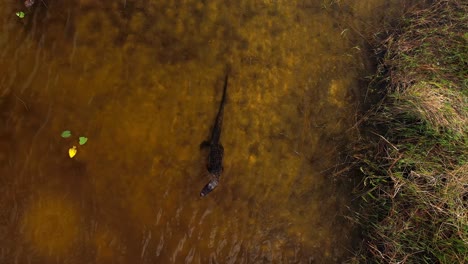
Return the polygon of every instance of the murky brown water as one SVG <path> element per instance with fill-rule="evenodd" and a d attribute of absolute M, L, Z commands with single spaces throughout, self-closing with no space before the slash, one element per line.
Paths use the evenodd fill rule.
<path fill-rule="evenodd" d="M 194 0 L 166 1 L 95 1 L 90 0 L 36 2 L 36 6 L 21 20 L 14 13 L 23 9 L 22 1 L 1 1 L 0 6 L 0 123 L 0 263 L 270 263 L 335 263 L 346 259 L 353 247 L 353 227 L 345 218 L 350 201 L 350 184 L 333 180 L 332 176 L 343 162 L 341 149 L 353 136 L 351 128 L 363 89 L 360 81 L 368 70 L 364 41 L 357 32 L 381 22 L 383 17 L 398 13 L 405 1 L 368 0 L 354 1 L 199 1 Z M 222 140 L 225 150 L 224 173 L 219 187 L 206 198 L 199 198 L 199 192 L 208 179 L 205 172 L 206 153 L 199 150 L 199 143 L 208 138 L 221 94 L 223 78 L 227 64 L 231 69 Z M 76 158 L 70 159 L 66 151 L 73 145 L 79 146 Z M 77 145 L 78 136 L 88 136 L 89 142 L 82 146 Z M 59 136 L 66 128 L 74 134 L 67 140 Z"/>

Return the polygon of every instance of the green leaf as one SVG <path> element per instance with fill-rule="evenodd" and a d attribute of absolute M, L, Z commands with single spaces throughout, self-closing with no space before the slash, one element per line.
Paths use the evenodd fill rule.
<path fill-rule="evenodd" d="M 83 137 L 79 137 L 79 143 L 80 145 L 84 145 L 88 140 L 88 138 L 86 137 L 81 136 Z"/>
<path fill-rule="evenodd" d="M 61 137 L 66 138 L 67 138 L 71 136 L 71 131 L 67 130 L 66 130 L 62 132 Z"/>
<path fill-rule="evenodd" d="M 25 13 L 21 11 L 20 12 L 16 12 L 16 15 L 20 18 L 24 18 L 25 17 Z"/>

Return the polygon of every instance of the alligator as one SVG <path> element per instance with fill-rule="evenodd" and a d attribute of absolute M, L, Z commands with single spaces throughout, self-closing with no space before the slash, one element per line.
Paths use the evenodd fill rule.
<path fill-rule="evenodd" d="M 200 193 L 200 196 L 203 197 L 213 191 L 218 185 L 220 177 L 223 171 L 222 161 L 224 153 L 224 149 L 220 142 L 221 131 L 222 127 L 224 107 L 226 99 L 226 92 L 228 84 L 228 75 L 226 74 L 224 85 L 222 98 L 216 118 L 214 126 L 212 131 L 211 140 L 202 142 L 200 146 L 202 148 L 206 147 L 209 148 L 209 153 L 208 158 L 207 169 L 211 179 L 203 188 Z"/>

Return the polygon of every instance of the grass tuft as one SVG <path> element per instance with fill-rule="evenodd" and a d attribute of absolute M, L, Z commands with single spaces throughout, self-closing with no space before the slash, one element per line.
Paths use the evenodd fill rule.
<path fill-rule="evenodd" d="M 365 177 L 360 187 L 360 192 L 363 199 L 363 210 L 355 217 L 363 225 L 366 238 L 362 246 L 362 251 L 356 256 L 355 261 L 373 263 L 468 263 L 468 94 L 467 89 L 468 33 L 468 2 L 459 0 L 436 0 L 429 8 L 415 12 L 403 19 L 402 23 L 383 40 L 376 52 L 384 54 L 374 83 L 385 83 L 384 99 L 369 113 L 365 114 L 365 122 L 361 125 L 362 139 L 355 147 L 355 157 Z"/>

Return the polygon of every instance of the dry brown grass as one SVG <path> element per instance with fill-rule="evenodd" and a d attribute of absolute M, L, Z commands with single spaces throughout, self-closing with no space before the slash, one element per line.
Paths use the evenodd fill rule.
<path fill-rule="evenodd" d="M 461 91 L 448 88 L 437 83 L 433 82 L 420 81 L 420 82 L 413 84 L 410 89 L 406 89 L 396 95 L 398 102 L 402 102 L 397 109 L 403 112 L 414 113 L 419 119 L 428 121 L 434 128 L 440 129 L 447 129 L 452 130 L 460 134 L 467 130 L 468 124 L 468 112 L 465 110 L 468 109 L 468 103 L 463 95 Z"/>

